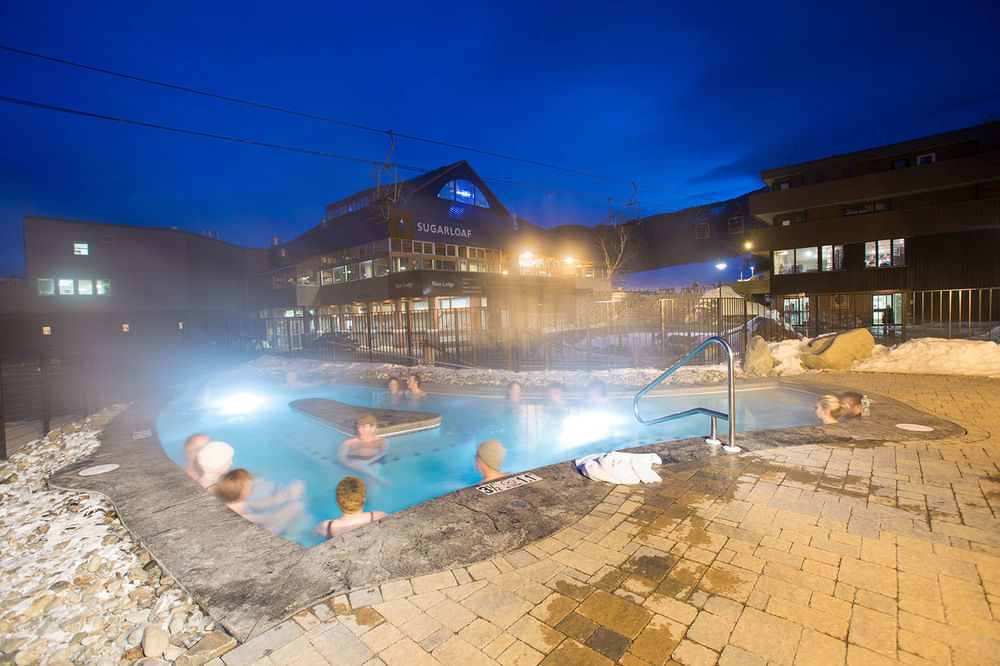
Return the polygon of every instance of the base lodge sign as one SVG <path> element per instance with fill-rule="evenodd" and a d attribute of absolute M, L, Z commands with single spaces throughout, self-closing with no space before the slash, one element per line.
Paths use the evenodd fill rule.
<path fill-rule="evenodd" d="M 464 238 L 471 238 L 472 232 L 468 229 L 463 229 L 456 227 L 418 222 L 416 226 L 416 231 Z"/>

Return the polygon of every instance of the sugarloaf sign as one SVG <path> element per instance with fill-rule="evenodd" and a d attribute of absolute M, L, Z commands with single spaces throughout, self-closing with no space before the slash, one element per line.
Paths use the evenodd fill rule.
<path fill-rule="evenodd" d="M 472 235 L 472 230 L 446 225 L 417 222 L 416 227 L 417 232 L 436 234 L 459 238 L 471 239 Z"/>

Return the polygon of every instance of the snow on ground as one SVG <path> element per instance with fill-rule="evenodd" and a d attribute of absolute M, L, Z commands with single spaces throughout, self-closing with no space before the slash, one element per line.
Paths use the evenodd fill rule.
<path fill-rule="evenodd" d="M 991 341 L 930 338 L 918 338 L 893 346 L 875 345 L 871 358 L 859 362 L 852 366 L 851 371 L 921 374 L 938 374 L 976 376 L 1000 378 L 1000 345 Z M 775 364 L 775 375 L 790 375 L 821 371 L 810 371 L 804 368 L 799 360 L 799 354 L 812 339 L 806 338 L 799 340 L 787 340 L 769 345 Z"/>

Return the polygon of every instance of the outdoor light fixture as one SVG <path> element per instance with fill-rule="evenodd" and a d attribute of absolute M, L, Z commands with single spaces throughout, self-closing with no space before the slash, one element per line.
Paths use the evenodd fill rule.
<path fill-rule="evenodd" d="M 42 326 L 41 334 L 44 336 L 48 336 L 51 335 L 51 326 Z"/>
<path fill-rule="evenodd" d="M 573 257 L 569 257 L 565 259 L 565 261 L 566 263 L 573 264 L 575 260 Z"/>
<path fill-rule="evenodd" d="M 745 242 L 744 247 L 746 250 L 750 250 L 752 248 L 752 244 L 750 241 L 746 241 L 748 242 Z"/>
<path fill-rule="evenodd" d="M 127 323 L 122 323 L 121 328 L 122 332 L 126 332 L 126 333 L 130 331 L 130 325 Z"/>
<path fill-rule="evenodd" d="M 721 272 L 726 268 L 726 264 L 721 261 L 715 265 L 718 271 L 718 278 L 719 298 L 722 299 L 721 282 Z"/>
<path fill-rule="evenodd" d="M 178 324 L 178 330 L 183 330 L 184 328 L 184 323 L 183 321 L 179 321 Z"/>

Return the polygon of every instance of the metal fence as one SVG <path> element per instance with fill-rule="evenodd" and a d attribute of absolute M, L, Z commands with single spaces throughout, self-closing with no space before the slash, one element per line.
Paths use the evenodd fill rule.
<path fill-rule="evenodd" d="M 878 341 L 893 344 L 915 338 L 928 337 L 974 339 L 1000 341 L 1000 288 L 965 288 L 944 290 L 908 291 L 890 293 L 868 292 L 844 294 L 823 294 L 814 296 L 784 297 L 782 311 L 784 321 L 802 335 L 808 337 L 855 328 L 867 328 Z"/>
<path fill-rule="evenodd" d="M 43 436 L 63 423 L 83 418 L 110 404 L 130 401 L 199 375 L 219 371 L 251 356 L 217 347 L 209 351 L 192 351 L 166 352 L 155 349 L 142 349 L 115 357 L 96 358 L 80 354 L 50 354 L 0 359 L 0 459 L 6 459 L 9 454 L 28 441 Z"/>
<path fill-rule="evenodd" d="M 266 321 L 268 351 L 314 356 L 325 360 L 387 362 L 409 365 L 432 364 L 523 370 L 574 369 L 587 370 L 668 365 L 711 336 L 722 336 L 740 354 L 753 334 L 759 334 L 771 342 L 797 335 L 760 305 L 737 298 L 718 298 L 679 295 L 645 295 L 641 298 L 592 303 L 573 313 L 535 313 L 517 318 L 504 309 L 471 308 L 286 318 Z M 722 362 L 714 348 L 698 360 L 704 363 Z M 515 319 L 526 320 L 527 325 L 510 326 Z"/>

